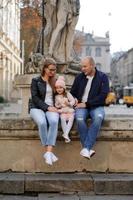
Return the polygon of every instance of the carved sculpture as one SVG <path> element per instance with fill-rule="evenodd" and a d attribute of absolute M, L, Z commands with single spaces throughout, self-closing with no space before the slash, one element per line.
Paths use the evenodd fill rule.
<path fill-rule="evenodd" d="M 70 62 L 74 59 L 71 56 L 71 52 L 73 44 L 73 39 L 74 35 L 75 27 L 77 23 L 79 15 L 80 4 L 79 0 L 52 0 L 50 1 L 46 1 L 45 12 L 46 24 L 46 28 L 44 32 L 44 42 L 47 41 L 48 51 L 48 55 L 45 51 L 44 54 L 49 56 L 53 57 L 59 62 Z M 46 12 L 51 9 L 52 11 L 50 15 L 52 16 L 50 18 L 49 13 L 50 12 Z M 49 35 L 49 39 L 47 38 Z M 56 19 L 58 20 L 53 20 Z"/>
<path fill-rule="evenodd" d="M 39 41 L 43 42 L 44 44 L 44 53 L 43 51 L 44 56 L 40 53 L 35 53 L 30 56 L 29 61 L 26 65 L 25 68 L 25 73 L 39 73 L 43 63 L 45 57 L 53 57 L 57 62 L 58 63 L 67 63 L 70 69 L 70 62 L 71 64 L 74 60 L 73 55 L 72 57 L 73 42 L 75 27 L 77 23 L 79 15 L 80 5 L 80 1 L 78 0 L 45 0 L 45 9 L 44 16 L 46 20 L 46 25 L 44 31 L 44 41 L 42 41 L 39 37 Z M 79 65 L 76 65 L 76 72 L 79 68 Z M 67 72 L 69 71 L 68 69 Z"/>
<path fill-rule="evenodd" d="M 31 56 L 29 58 L 29 62 L 26 64 L 25 69 L 25 73 L 27 74 L 36 73 L 40 73 L 41 70 L 43 66 L 44 60 L 44 56 L 42 54 L 38 53 L 33 53 L 35 54 L 31 54 Z"/>

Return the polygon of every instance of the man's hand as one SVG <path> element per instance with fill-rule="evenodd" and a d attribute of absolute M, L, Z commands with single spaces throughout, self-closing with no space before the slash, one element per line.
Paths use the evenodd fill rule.
<path fill-rule="evenodd" d="M 58 112 L 57 108 L 52 106 L 49 106 L 48 109 L 48 111 L 53 112 Z"/>
<path fill-rule="evenodd" d="M 84 103 L 78 103 L 75 108 L 86 108 L 86 104 Z"/>

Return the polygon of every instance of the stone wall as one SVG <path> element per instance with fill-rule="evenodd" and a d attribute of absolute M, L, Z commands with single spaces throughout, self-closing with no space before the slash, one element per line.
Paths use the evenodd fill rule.
<path fill-rule="evenodd" d="M 82 157 L 79 154 L 81 147 L 78 136 L 76 130 L 75 123 L 71 133 L 71 137 L 72 141 L 70 144 L 66 144 L 61 136 L 61 131 L 59 126 L 59 133 L 55 150 L 56 155 L 59 157 L 59 161 L 52 166 L 46 165 L 43 156 L 43 149 L 41 145 L 38 137 L 38 133 L 36 125 L 28 118 L 23 119 L 6 119 L 0 120 L 0 171 L 6 171 L 10 170 L 16 172 L 56 172 L 116 172 L 133 172 L 133 120 L 129 119 L 106 119 L 103 124 L 100 135 L 98 139 L 94 148 L 96 151 L 96 155 L 89 160 Z"/>

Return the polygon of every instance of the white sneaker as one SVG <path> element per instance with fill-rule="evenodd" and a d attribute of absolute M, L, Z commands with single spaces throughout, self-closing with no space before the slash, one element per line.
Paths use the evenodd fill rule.
<path fill-rule="evenodd" d="M 68 135 L 64 134 L 62 135 L 65 140 L 65 143 L 69 143 L 71 141 Z"/>
<path fill-rule="evenodd" d="M 52 162 L 54 162 L 58 161 L 58 157 L 56 157 L 54 153 L 51 152 L 52 156 Z"/>
<path fill-rule="evenodd" d="M 90 157 L 91 157 L 95 154 L 95 150 L 92 150 L 92 149 L 88 152 L 90 153 Z"/>
<path fill-rule="evenodd" d="M 42 156 L 45 158 L 45 162 L 49 165 L 52 165 L 52 156 L 51 152 L 47 152 Z"/>
<path fill-rule="evenodd" d="M 88 149 L 87 148 L 83 148 L 80 152 L 80 156 L 81 155 L 86 158 L 90 159 L 90 153 Z"/>

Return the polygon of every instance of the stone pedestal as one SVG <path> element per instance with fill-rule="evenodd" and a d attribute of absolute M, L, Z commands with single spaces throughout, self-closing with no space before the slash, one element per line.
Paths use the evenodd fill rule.
<path fill-rule="evenodd" d="M 20 97 L 22 100 L 22 111 L 20 117 L 26 117 L 30 116 L 28 114 L 28 101 L 31 95 L 30 91 L 30 87 L 32 78 L 38 76 L 38 74 L 26 74 L 22 75 L 17 75 L 15 78 L 15 86 L 21 90 L 21 97 Z"/>

